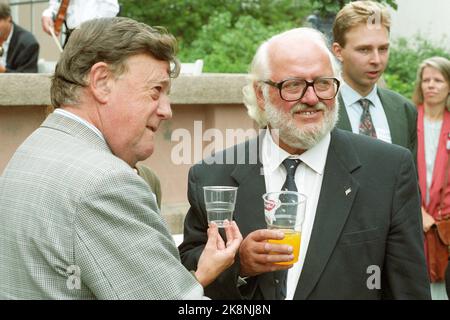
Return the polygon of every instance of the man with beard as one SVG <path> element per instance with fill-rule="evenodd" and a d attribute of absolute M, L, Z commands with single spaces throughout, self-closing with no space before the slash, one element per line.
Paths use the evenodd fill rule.
<path fill-rule="evenodd" d="M 225 185 L 238 186 L 234 218 L 244 237 L 239 250 L 239 259 L 204 290 L 210 297 L 218 299 L 429 299 L 430 295 L 423 250 L 419 194 L 412 155 L 407 149 L 334 128 L 338 113 L 338 105 L 335 100 L 339 85 L 334 59 L 321 33 L 308 28 L 298 28 L 276 35 L 260 46 L 253 60 L 248 84 L 244 89 L 244 101 L 252 118 L 265 130 L 257 138 L 214 155 L 215 163 L 209 159 L 192 167 L 189 174 L 188 196 L 191 206 L 185 220 L 184 241 L 179 248 L 183 264 L 190 270 L 195 270 L 200 253 L 206 242 L 207 220 L 202 187 L 210 185 Z M 295 159 L 299 164 L 295 172 L 295 186 L 307 197 L 306 214 L 303 226 L 299 260 L 296 264 L 284 266 L 273 263 L 292 260 L 292 247 L 267 243 L 268 239 L 284 237 L 273 230 L 266 229 L 262 196 L 265 192 L 280 191 L 288 175 L 284 164 L 287 159 Z"/>

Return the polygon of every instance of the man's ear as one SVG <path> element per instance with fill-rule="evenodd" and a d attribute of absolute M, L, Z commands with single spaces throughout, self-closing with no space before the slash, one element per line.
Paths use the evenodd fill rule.
<path fill-rule="evenodd" d="M 343 62 L 342 53 L 342 49 L 343 49 L 339 43 L 335 42 L 332 45 L 332 49 L 334 54 L 339 61 L 342 62 Z"/>
<path fill-rule="evenodd" d="M 264 111 L 265 109 L 265 101 L 264 96 L 262 90 L 262 88 L 260 84 L 254 83 L 253 85 L 256 97 L 256 100 L 259 108 Z"/>
<path fill-rule="evenodd" d="M 107 64 L 103 62 L 98 62 L 91 67 L 89 74 L 89 84 L 88 86 L 94 98 L 103 104 L 107 103 L 109 95 L 111 91 L 112 80 L 111 76 L 111 72 L 109 69 Z"/>

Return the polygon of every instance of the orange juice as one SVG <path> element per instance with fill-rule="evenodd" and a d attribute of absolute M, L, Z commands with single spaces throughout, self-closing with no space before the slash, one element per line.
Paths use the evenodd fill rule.
<path fill-rule="evenodd" d="M 301 233 L 302 232 L 293 230 L 287 229 L 279 229 L 284 232 L 285 236 L 284 238 L 280 240 L 276 240 L 272 239 L 268 240 L 269 243 L 280 244 L 285 244 L 289 245 L 293 247 L 293 251 L 292 254 L 294 255 L 294 259 L 292 261 L 286 262 L 277 262 L 276 264 L 284 265 L 288 265 L 294 263 L 298 261 L 299 252 L 301 239 Z M 273 254 L 277 254 L 279 253 L 275 253 Z"/>

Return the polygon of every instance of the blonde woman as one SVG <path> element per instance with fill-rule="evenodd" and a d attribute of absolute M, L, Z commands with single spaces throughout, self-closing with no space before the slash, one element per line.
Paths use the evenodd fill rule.
<path fill-rule="evenodd" d="M 450 101 L 449 97 L 450 89 L 450 61 L 442 57 L 435 57 L 424 60 L 418 69 L 416 85 L 413 97 L 418 109 L 418 120 L 417 124 L 418 144 L 417 160 L 422 201 L 423 230 L 426 232 L 435 225 L 441 200 L 441 190 L 444 186 L 444 180 L 446 175 L 449 152 L 446 145 L 450 139 Z M 431 283 L 432 299 L 448 299 L 443 281 Z M 450 183 L 445 188 L 442 211 L 442 215 L 450 214 Z M 425 252 L 428 257 L 429 251 L 427 247 L 427 241 L 425 241 Z"/>

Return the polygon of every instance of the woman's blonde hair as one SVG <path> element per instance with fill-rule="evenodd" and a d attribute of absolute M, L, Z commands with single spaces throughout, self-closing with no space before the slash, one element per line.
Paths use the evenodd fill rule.
<path fill-rule="evenodd" d="M 413 102 L 417 105 L 423 104 L 424 100 L 422 89 L 421 87 L 423 71 L 425 67 L 431 67 L 439 71 L 445 79 L 448 85 L 450 86 L 450 62 L 447 58 L 443 57 L 436 56 L 436 57 L 429 58 L 423 61 L 418 68 L 413 96 Z M 450 93 L 447 97 L 446 107 L 450 112 Z"/>

